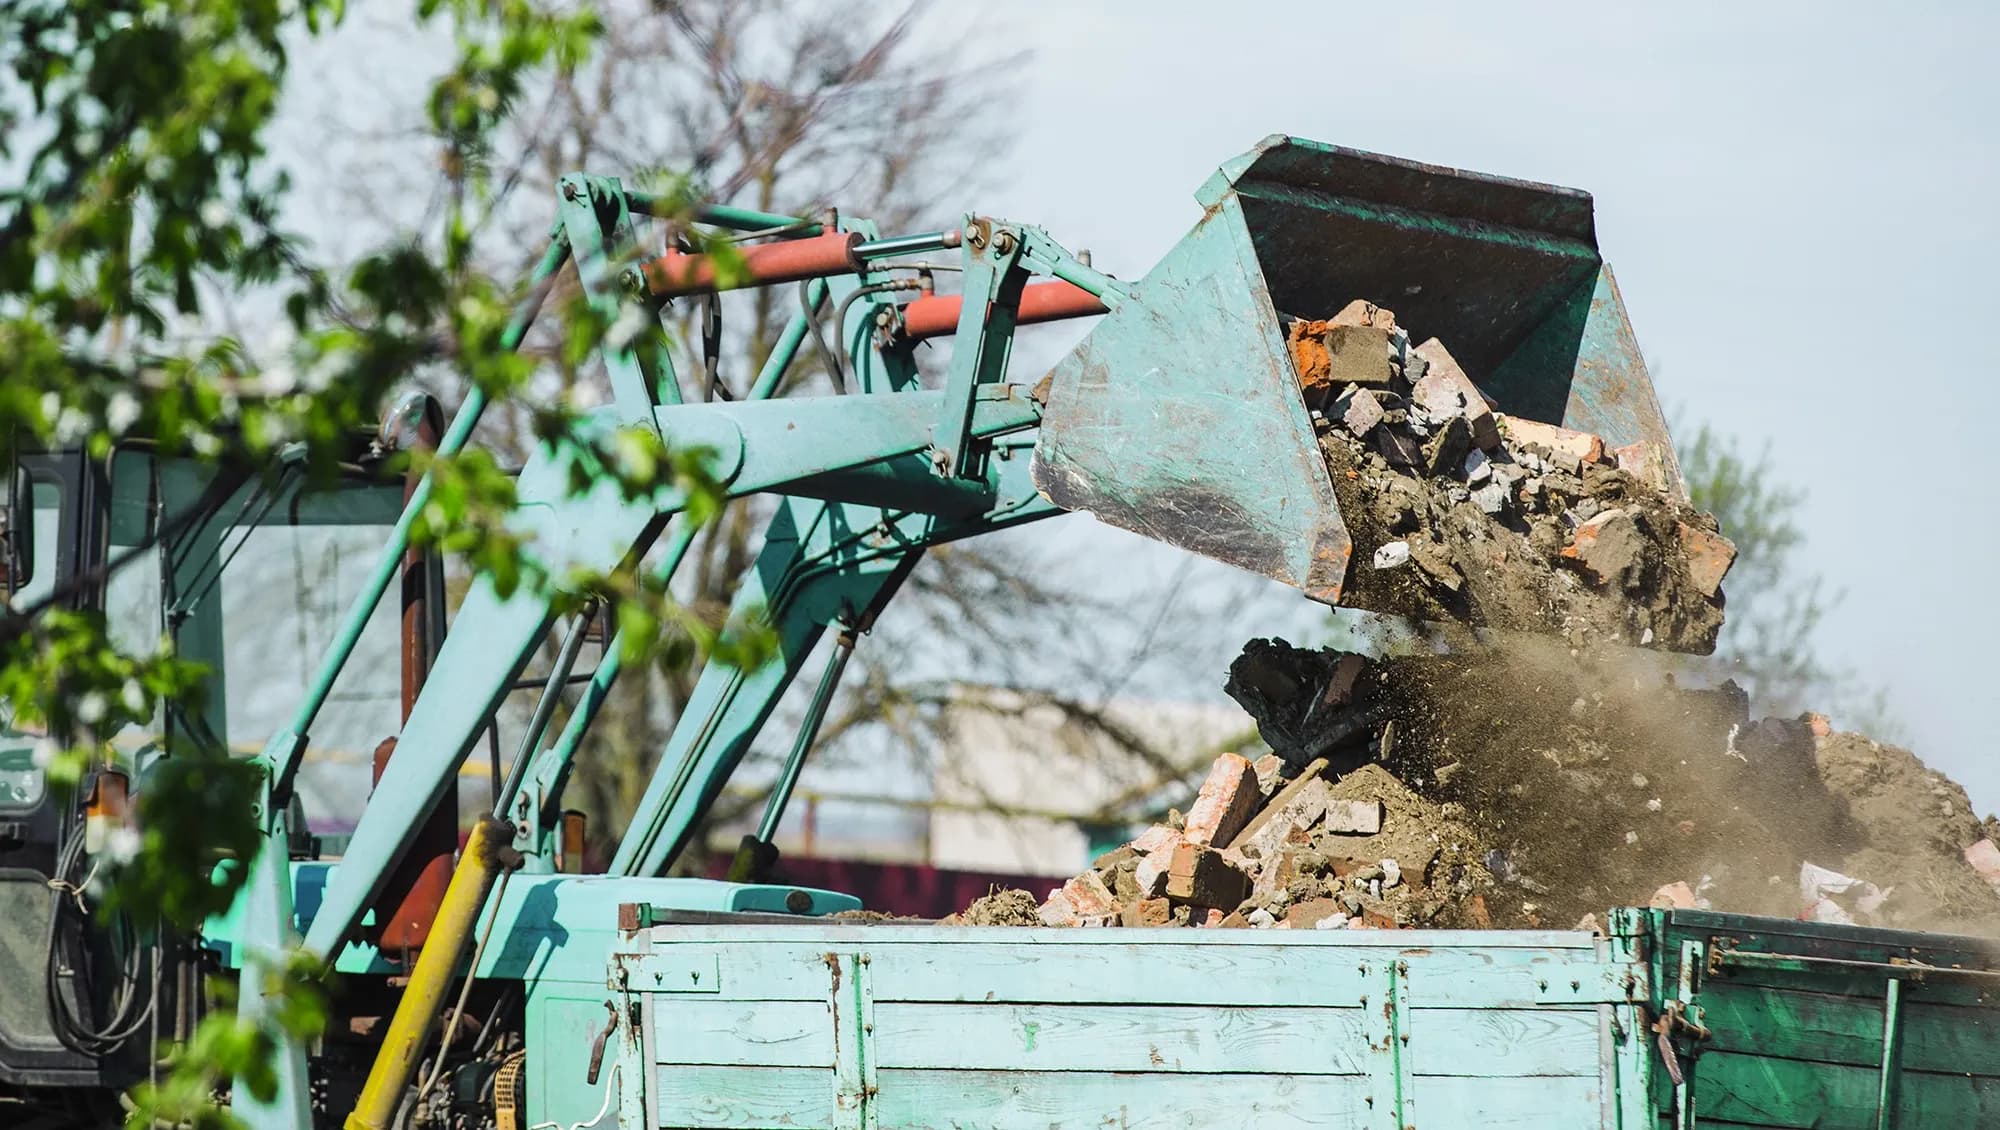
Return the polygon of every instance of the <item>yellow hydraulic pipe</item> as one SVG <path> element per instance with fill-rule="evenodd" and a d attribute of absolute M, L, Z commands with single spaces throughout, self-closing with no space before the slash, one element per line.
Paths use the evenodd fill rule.
<path fill-rule="evenodd" d="M 355 1108 L 345 1123 L 346 1130 L 388 1130 L 423 1053 L 486 898 L 500 872 L 520 865 L 521 857 L 512 847 L 513 826 L 488 814 L 474 826 L 440 904 L 432 930 L 420 952 Z"/>

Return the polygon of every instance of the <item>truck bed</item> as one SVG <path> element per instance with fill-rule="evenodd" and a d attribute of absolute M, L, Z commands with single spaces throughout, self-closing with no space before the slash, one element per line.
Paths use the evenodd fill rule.
<path fill-rule="evenodd" d="M 606 985 L 537 993 L 529 1022 L 550 1037 L 529 1089 L 529 1119 L 568 1125 L 616 1110 L 620 1127 L 984 1127 L 1211 1127 L 1523 1128 L 1707 1126 L 1838 1127 L 2000 1125 L 2000 1014 L 1989 997 L 1996 947 L 1974 940 L 1683 912 L 1615 910 L 1609 937 L 1580 932 L 1053 930 L 781 922 L 644 925 L 621 932 Z M 598 1078 L 586 1086 L 590 1041 L 615 1020 Z"/>

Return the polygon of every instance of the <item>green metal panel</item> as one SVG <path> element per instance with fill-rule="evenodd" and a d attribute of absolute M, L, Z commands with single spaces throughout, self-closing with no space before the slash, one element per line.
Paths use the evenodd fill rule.
<path fill-rule="evenodd" d="M 1685 1078 L 1683 1121 L 1719 1126 L 1860 1128 L 2000 1125 L 2000 944 L 1991 940 L 1679 911 L 1653 911 L 1645 918 L 1651 948 L 1661 966 L 1655 979 L 1656 1015 L 1681 998 L 1697 1028 L 1677 1025 L 1671 1037 L 1677 1068 Z M 1656 1075 L 1654 1102 L 1664 1118 L 1674 1114 L 1677 1098 L 1664 1070 Z"/>
<path fill-rule="evenodd" d="M 1351 548 L 1283 339 L 1288 318 L 1327 318 L 1358 297 L 1393 308 L 1414 342 L 1437 336 L 1508 412 L 1600 431 L 1611 443 L 1666 442 L 1665 426 L 1623 307 L 1597 252 L 1590 197 L 1578 191 L 1437 167 L 1274 135 L 1223 167 L 1198 193 L 1204 217 L 1113 309 L 1055 370 L 1036 479 L 1054 503 L 1301 588 L 1310 598 L 1339 601 Z"/>

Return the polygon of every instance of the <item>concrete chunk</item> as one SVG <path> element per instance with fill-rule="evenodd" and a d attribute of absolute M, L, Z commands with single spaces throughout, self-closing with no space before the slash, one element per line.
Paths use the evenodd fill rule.
<path fill-rule="evenodd" d="M 1347 431 L 1358 438 L 1364 437 L 1383 420 L 1384 413 L 1379 398 L 1367 389 L 1353 386 L 1336 399 L 1332 407 L 1333 415 L 1339 419 Z"/>
<path fill-rule="evenodd" d="M 1121 915 L 1121 924 L 1127 928 L 1165 927 L 1172 924 L 1172 904 L 1167 898 L 1152 898 L 1126 905 Z"/>
<path fill-rule="evenodd" d="M 1459 418 L 1465 420 L 1471 441 L 1479 450 L 1490 451 L 1500 446 L 1501 438 L 1498 422 L 1484 395 L 1438 339 L 1431 338 L 1411 351 L 1425 362 L 1425 373 L 1413 383 L 1413 400 L 1433 419 Z"/>
<path fill-rule="evenodd" d="M 1615 508 L 1604 511 L 1577 526 L 1569 544 L 1560 551 L 1561 558 L 1576 564 L 1599 585 L 1630 589 L 1640 581 L 1646 542 L 1633 517 L 1622 509 Z"/>
<path fill-rule="evenodd" d="M 1368 800 L 1338 800 L 1326 805 L 1321 823 L 1326 831 L 1344 834 L 1373 835 L 1381 832 L 1383 817 L 1383 806 L 1380 801 Z"/>
<path fill-rule="evenodd" d="M 1497 417 L 1502 433 L 1510 445 L 1535 445 L 1551 452 L 1564 461 L 1572 460 L 1585 464 L 1604 463 L 1605 448 L 1602 439 L 1594 434 L 1576 431 L 1558 426 L 1502 414 Z"/>

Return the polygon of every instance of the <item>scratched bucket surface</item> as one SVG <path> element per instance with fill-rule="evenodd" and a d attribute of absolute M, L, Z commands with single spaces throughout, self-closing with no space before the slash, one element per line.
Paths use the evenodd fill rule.
<path fill-rule="evenodd" d="M 1609 270 L 1597 252 L 1590 196 L 1580 191 L 1437 167 L 1275 135 L 1222 167 L 1197 193 L 1205 217 L 1055 369 L 1034 466 L 1036 485 L 1057 505 L 1293 585 L 1327 604 L 1340 601 L 1352 548 L 1284 342 L 1283 316 L 1324 319 L 1358 297 L 1389 307 L 1415 343 L 1437 336 L 1506 413 L 1595 432 L 1613 446 L 1651 442 L 1672 463 L 1666 426 Z"/>

